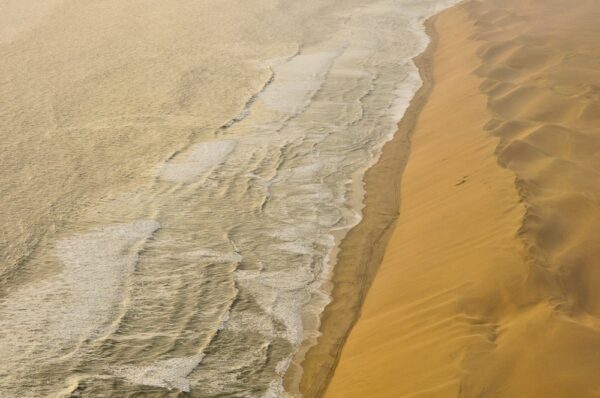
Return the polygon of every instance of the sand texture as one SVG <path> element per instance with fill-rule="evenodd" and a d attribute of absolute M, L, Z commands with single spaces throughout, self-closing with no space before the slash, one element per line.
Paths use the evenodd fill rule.
<path fill-rule="evenodd" d="M 600 4 L 594 2 L 541 1 L 469 1 L 438 16 L 433 23 L 439 37 L 433 55 L 433 88 L 417 122 L 408 163 L 402 178 L 400 214 L 377 274 L 367 294 L 360 317 L 347 340 L 325 397 L 600 397 L 600 296 L 596 288 L 600 282 L 600 183 L 600 49 L 596 43 L 600 33 Z"/>

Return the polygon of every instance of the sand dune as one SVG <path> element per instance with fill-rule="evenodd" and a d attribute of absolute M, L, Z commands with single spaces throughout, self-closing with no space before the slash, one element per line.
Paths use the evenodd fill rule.
<path fill-rule="evenodd" d="M 517 174 L 516 184 L 527 209 L 519 235 L 527 248 L 526 289 L 535 295 L 534 301 L 500 321 L 507 325 L 505 342 L 477 364 L 472 373 L 469 392 L 474 394 L 485 385 L 498 396 L 588 397 L 600 395 L 600 382 L 598 378 L 600 343 L 600 297 L 597 292 L 600 275 L 598 260 L 600 252 L 600 184 L 600 98 L 597 94 L 600 81 L 598 37 L 600 30 L 597 25 L 600 9 L 597 2 L 578 2 L 576 6 L 558 1 L 530 1 L 520 6 L 512 0 L 494 5 L 472 3 L 470 9 L 473 16 L 498 14 L 500 6 L 517 14 L 509 32 L 492 20 L 480 22 L 475 38 L 484 37 L 480 53 L 483 66 L 477 71 L 487 84 L 508 82 L 501 77 L 488 73 L 490 68 L 507 68 L 513 71 L 511 79 L 519 82 L 518 87 L 503 94 L 487 92 L 494 121 L 485 126 L 487 131 L 501 139 L 497 152 L 500 164 Z M 503 56 L 487 57 L 485 51 L 498 43 L 505 43 Z M 513 130 L 509 135 L 502 127 L 513 122 Z M 503 368 L 513 368 L 510 373 L 494 373 Z"/>
<path fill-rule="evenodd" d="M 434 24 L 439 36 L 433 59 L 433 90 L 417 121 L 411 153 L 401 186 L 401 212 L 380 268 L 367 295 L 361 316 L 346 342 L 327 392 L 328 397 L 600 397 L 600 295 L 597 288 L 600 283 L 600 94 L 600 50 L 598 46 L 600 6 L 597 2 L 491 0 L 469 1 L 440 15 Z"/>

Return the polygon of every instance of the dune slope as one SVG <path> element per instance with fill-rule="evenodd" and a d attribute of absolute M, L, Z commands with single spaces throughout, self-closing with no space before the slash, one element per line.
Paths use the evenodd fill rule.
<path fill-rule="evenodd" d="M 600 281 L 600 50 L 598 46 L 600 6 L 596 1 L 581 1 L 576 5 L 562 1 L 523 1 L 472 2 L 467 6 L 473 18 L 478 20 L 475 38 L 483 42 L 478 52 L 482 64 L 476 71 L 484 80 L 481 89 L 488 97 L 488 106 L 494 117 L 485 127 L 486 131 L 501 140 L 496 152 L 500 164 L 515 173 L 517 189 L 527 209 L 518 234 L 527 249 L 523 272 L 523 294 L 512 294 L 512 303 L 526 295 L 525 303 L 499 319 L 502 333 L 495 349 L 470 365 L 471 376 L 465 379 L 463 394 L 469 396 L 485 393 L 503 397 L 517 396 L 582 397 L 600 396 L 600 296 L 597 289 Z"/>

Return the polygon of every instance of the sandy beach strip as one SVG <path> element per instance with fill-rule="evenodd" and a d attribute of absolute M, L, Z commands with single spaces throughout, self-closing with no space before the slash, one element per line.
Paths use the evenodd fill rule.
<path fill-rule="evenodd" d="M 600 297 L 598 293 L 600 246 L 600 108 L 599 29 L 600 4 L 588 0 L 575 5 L 562 1 L 470 0 L 433 18 L 434 43 L 418 62 L 425 82 L 394 141 L 385 147 L 382 162 L 367 175 L 367 200 L 364 221 L 345 240 L 336 270 L 334 301 L 324 314 L 321 341 L 307 356 L 302 387 L 305 396 L 348 397 L 571 397 L 591 397 L 600 395 Z M 377 177 L 390 157 L 400 164 L 392 173 Z M 402 169 L 410 145 L 410 156 L 403 174 Z M 394 227 L 394 215 L 400 203 L 400 214 Z M 347 340 L 345 334 L 361 313 Z M 357 311 L 369 284 L 364 305 Z M 412 135 L 411 143 L 397 143 Z M 407 135 L 416 119 L 416 131 Z"/>
<path fill-rule="evenodd" d="M 340 244 L 335 271 L 332 278 L 332 301 L 325 309 L 321 316 L 320 338 L 317 344 L 309 349 L 303 362 L 301 372 L 288 372 L 285 380 L 289 390 L 299 384 L 302 397 L 317 397 L 323 395 L 335 368 L 343 346 L 351 329 L 357 320 L 366 295 L 384 255 L 385 249 L 396 224 L 400 206 L 399 192 L 402 174 L 407 162 L 410 151 L 411 139 L 417 118 L 431 92 L 431 55 L 436 41 L 432 40 L 426 51 L 415 59 L 423 82 L 422 87 L 416 93 L 398 126 L 398 130 L 393 139 L 385 144 L 378 162 L 366 171 L 364 179 L 365 185 L 364 207 L 361 222 L 349 232 Z M 430 36 L 436 35 L 428 21 L 426 28 Z"/>

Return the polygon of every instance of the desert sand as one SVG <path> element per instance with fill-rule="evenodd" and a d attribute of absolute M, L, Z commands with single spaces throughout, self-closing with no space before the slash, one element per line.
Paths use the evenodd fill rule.
<path fill-rule="evenodd" d="M 430 22 L 435 32 L 433 46 L 420 62 L 422 75 L 433 87 L 424 91 L 409 115 L 418 115 L 410 146 L 410 154 L 404 173 L 385 183 L 367 174 L 367 192 L 399 187 L 400 213 L 357 321 L 341 350 L 345 329 L 355 321 L 351 309 L 360 305 L 361 295 L 345 308 L 345 315 L 324 314 L 322 342 L 307 355 L 303 385 L 306 396 L 321 395 L 327 385 L 329 370 L 337 364 L 324 396 L 339 397 L 600 397 L 600 296 L 595 288 L 600 282 L 600 183 L 600 50 L 598 46 L 600 6 L 597 2 L 491 0 L 466 2 L 443 13 Z M 342 285 L 368 286 L 383 245 L 372 235 L 372 267 L 358 256 L 340 257 L 335 279 Z M 392 196 L 379 195 L 382 211 L 393 217 Z M 364 223 L 368 223 L 378 204 L 367 195 Z M 334 290 L 334 302 L 344 300 L 348 291 Z M 382 159 L 399 149 L 387 146 Z M 362 268 L 364 272 L 345 271 Z"/>

